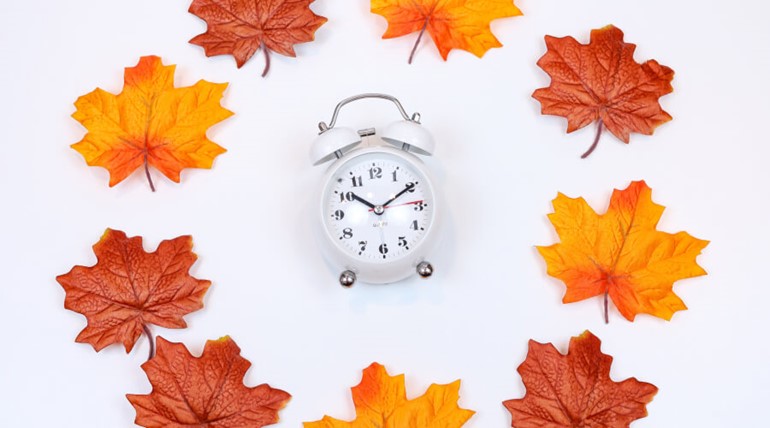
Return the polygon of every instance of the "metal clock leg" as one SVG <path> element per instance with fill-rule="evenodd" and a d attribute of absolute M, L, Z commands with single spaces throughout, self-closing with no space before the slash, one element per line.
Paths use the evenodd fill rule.
<path fill-rule="evenodd" d="M 425 261 L 423 261 L 417 265 L 416 271 L 422 278 L 426 278 L 430 277 L 433 273 L 434 271 L 433 266 L 429 263 Z"/>
<path fill-rule="evenodd" d="M 356 280 L 356 276 L 355 273 L 349 270 L 347 270 L 342 272 L 339 278 L 339 281 L 342 286 L 347 288 L 352 287 Z"/>

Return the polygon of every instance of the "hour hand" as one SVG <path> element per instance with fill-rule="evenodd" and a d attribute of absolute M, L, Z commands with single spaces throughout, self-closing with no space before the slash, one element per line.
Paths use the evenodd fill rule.
<path fill-rule="evenodd" d="M 356 194 L 351 192 L 353 199 L 354 199 L 362 203 L 372 209 L 376 208 L 375 207 L 375 205 L 360 197 Z"/>

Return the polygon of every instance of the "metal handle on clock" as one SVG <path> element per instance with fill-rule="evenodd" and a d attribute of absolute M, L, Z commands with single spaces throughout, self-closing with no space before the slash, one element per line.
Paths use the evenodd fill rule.
<path fill-rule="evenodd" d="M 399 101 L 394 97 L 390 95 L 379 93 L 364 93 L 347 98 L 338 103 L 334 110 L 333 115 L 328 125 L 322 121 L 318 125 L 321 134 L 330 129 L 334 128 L 340 111 L 342 107 L 351 102 L 363 99 L 374 98 L 389 100 L 395 104 L 403 118 L 407 121 L 419 123 L 420 119 L 420 114 L 416 112 L 409 116 Z"/>

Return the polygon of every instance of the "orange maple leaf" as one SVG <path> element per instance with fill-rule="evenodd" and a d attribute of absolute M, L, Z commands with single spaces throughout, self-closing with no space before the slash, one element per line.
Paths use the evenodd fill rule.
<path fill-rule="evenodd" d="M 141 58 L 137 66 L 125 69 L 124 88 L 120 94 L 115 95 L 98 88 L 90 93 L 80 97 L 75 104 L 77 110 L 72 116 L 90 131 L 79 142 L 71 146 L 85 158 L 87 165 L 105 167 L 110 173 L 110 186 L 117 185 L 142 165 L 152 190 L 155 190 L 149 171 L 150 164 L 174 182 L 180 182 L 180 171 L 185 168 L 211 168 L 214 158 L 226 150 L 206 138 L 206 132 L 209 127 L 229 117 L 233 113 L 221 107 L 220 102 L 227 83 L 217 84 L 202 80 L 190 87 L 174 88 L 174 66 L 164 66 L 158 56 L 146 56 Z"/>
<path fill-rule="evenodd" d="M 150 356 L 153 352 L 153 342 L 148 325 L 153 324 L 168 328 L 186 328 L 186 323 L 182 317 L 203 307 L 202 299 L 212 282 L 205 280 L 199 280 L 189 275 L 189 269 L 198 257 L 192 252 L 192 237 L 183 236 L 161 242 L 156 251 L 150 254 L 144 251 L 141 237 L 128 238 L 124 232 L 108 229 L 93 248 L 98 263 L 92 267 L 74 266 L 71 271 L 56 278 L 66 292 L 65 308 L 85 315 L 88 323 L 75 340 L 80 343 L 90 343 L 97 352 L 111 344 L 122 343 L 128 353 L 144 331 L 151 343 Z"/>
<path fill-rule="evenodd" d="M 542 114 L 564 116 L 568 121 L 568 133 L 582 128 L 597 120 L 597 130 L 593 145 L 582 155 L 583 159 L 591 154 L 597 145 L 603 129 L 606 128 L 625 143 L 629 143 L 630 132 L 651 135 L 656 127 L 672 119 L 660 106 L 658 98 L 673 91 L 671 84 L 675 71 L 651 59 L 640 65 L 633 58 L 636 45 L 623 42 L 623 31 L 611 25 L 591 32 L 590 43 L 584 46 L 571 37 L 560 38 L 545 36 L 547 51 L 536 63 L 551 76 L 550 87 L 537 89 L 532 96 L 541 103 Z"/>
<path fill-rule="evenodd" d="M 215 341 L 208 340 L 200 358 L 193 357 L 183 344 L 170 342 L 158 337 L 158 355 L 141 365 L 153 387 L 152 393 L 145 395 L 126 394 L 136 411 L 135 424 L 149 428 L 184 427 L 208 427 L 212 428 L 261 427 L 279 422 L 278 411 L 285 407 L 291 396 L 286 392 L 264 384 L 254 387 L 246 387 L 243 383 L 244 376 L 252 363 L 240 356 L 240 349 L 232 339 L 226 336 Z"/>
<path fill-rule="evenodd" d="M 408 62 L 411 63 L 423 34 L 427 31 L 430 35 L 444 60 L 452 49 L 462 49 L 481 57 L 490 49 L 503 46 L 490 30 L 490 22 L 496 19 L 521 15 L 522 13 L 514 4 L 513 0 L 371 0 L 371 12 L 385 17 L 388 22 L 388 28 L 382 37 L 385 39 L 399 37 L 419 31 L 419 35 L 411 52 Z"/>
<path fill-rule="evenodd" d="M 676 311 L 687 309 L 681 299 L 671 290 L 676 280 L 707 274 L 696 262 L 696 258 L 709 241 L 697 239 L 685 232 L 672 234 L 655 230 L 665 207 L 652 202 L 651 190 L 643 180 L 630 183 L 626 190 L 614 190 L 606 214 L 598 215 L 582 198 L 572 199 L 560 193 L 553 202 L 554 212 L 548 216 L 562 242 L 549 246 L 536 247 L 547 263 L 548 274 L 563 281 L 567 288 L 562 302 L 571 303 L 604 294 L 605 321 L 608 321 L 607 306 L 608 295 L 626 319 L 633 321 L 637 314 L 645 313 L 669 320 Z"/>
<path fill-rule="evenodd" d="M 581 336 L 571 338 L 568 353 L 564 356 L 551 344 L 543 344 L 530 340 L 527 357 L 518 369 L 527 390 L 525 397 L 502 402 L 512 415 L 512 426 L 519 428 L 565 428 L 582 427 L 627 428 L 631 422 L 647 415 L 645 405 L 651 402 L 658 389 L 654 385 L 631 378 L 616 383 L 610 379 L 611 356 L 601 353 L 601 341 L 587 330 Z"/>
<path fill-rule="evenodd" d="M 341 421 L 325 415 L 321 421 L 303 423 L 304 428 L 448 428 L 461 427 L 475 412 L 458 407 L 460 380 L 447 385 L 432 384 L 423 396 L 407 401 L 403 375 L 389 376 L 384 367 L 376 362 L 364 370 L 360 385 L 352 388 L 353 400 L 358 417 L 352 422 Z"/>
<path fill-rule="evenodd" d="M 208 26 L 207 31 L 191 39 L 190 43 L 203 47 L 207 56 L 232 54 L 239 69 L 261 48 L 266 61 L 262 76 L 266 76 L 270 67 L 270 51 L 292 57 L 296 56 L 293 45 L 313 41 L 315 31 L 328 20 L 312 12 L 309 6 L 315 0 L 193 0 L 188 11 L 206 21 Z"/>

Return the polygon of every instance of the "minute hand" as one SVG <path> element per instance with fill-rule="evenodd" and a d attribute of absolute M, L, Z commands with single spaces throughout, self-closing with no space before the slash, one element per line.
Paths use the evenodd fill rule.
<path fill-rule="evenodd" d="M 399 197 L 405 193 L 414 189 L 415 185 L 412 183 L 407 183 L 407 184 L 404 189 L 399 192 L 393 197 L 392 198 L 381 205 L 382 207 L 386 207 L 395 200 Z"/>

